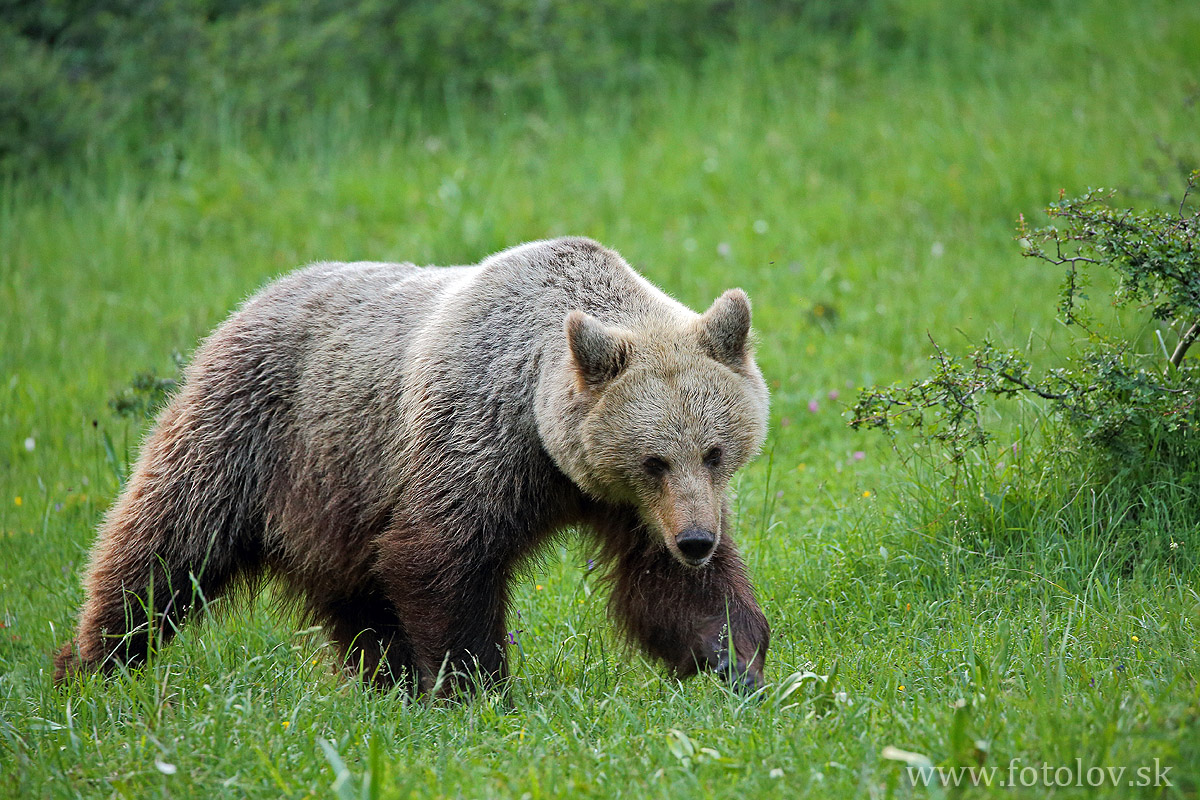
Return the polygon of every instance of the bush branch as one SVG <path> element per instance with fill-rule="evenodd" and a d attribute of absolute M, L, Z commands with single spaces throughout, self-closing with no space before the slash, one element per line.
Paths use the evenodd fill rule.
<path fill-rule="evenodd" d="M 1180 367 L 1182 361 L 1190 347 L 1200 335 L 1200 320 L 1198 320 L 1182 335 L 1175 349 L 1170 358 L 1170 363 L 1176 368 Z"/>

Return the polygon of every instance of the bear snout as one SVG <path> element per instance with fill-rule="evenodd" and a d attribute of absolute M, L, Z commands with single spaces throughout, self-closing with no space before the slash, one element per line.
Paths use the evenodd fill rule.
<path fill-rule="evenodd" d="M 685 561 L 692 566 L 701 566 L 712 553 L 716 545 L 716 538 L 713 532 L 700 528 L 690 528 L 680 533 L 676 538 L 676 544 Z"/>

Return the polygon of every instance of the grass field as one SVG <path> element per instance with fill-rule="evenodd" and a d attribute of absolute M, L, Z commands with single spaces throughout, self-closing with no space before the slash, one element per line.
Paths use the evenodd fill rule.
<path fill-rule="evenodd" d="M 883 437 L 851 432 L 842 413 L 860 386 L 910 378 L 926 370 L 930 335 L 953 346 L 987 333 L 1013 344 L 1066 341 L 1053 320 L 1059 273 L 1021 259 L 1012 234 L 1019 212 L 1038 221 L 1046 201 L 1096 185 L 1160 191 L 1161 141 L 1197 150 L 1200 6 L 1188 3 L 1093 2 L 945 30 L 937 3 L 909 4 L 930 36 L 886 52 L 833 36 L 789 57 L 742 43 L 693 76 L 666 70 L 640 94 L 567 100 L 550 92 L 537 111 L 462 103 L 404 114 L 386 134 L 338 116 L 304 121 L 269 145 L 228 131 L 209 150 L 148 177 L 101 155 L 87 173 L 53 183 L 13 180 L 0 187 L 0 797 L 550 797 L 942 796 L 940 786 L 915 787 L 893 747 L 940 765 L 998 767 L 994 779 L 1020 785 L 948 789 L 945 795 L 1196 797 L 1200 783 L 1199 498 L 1167 477 L 1149 490 L 1151 512 L 1129 526 L 1101 491 L 1066 494 L 1073 484 L 1039 448 L 1037 407 L 1005 408 L 987 485 L 1035 487 L 1030 511 L 980 530 L 976 483 L 956 485 L 938 467 L 907 468 Z M 323 636 L 274 611 L 269 594 L 190 628 L 141 672 L 54 690 L 49 655 L 68 636 L 80 598 L 79 576 L 94 529 L 143 430 L 106 405 L 141 370 L 171 371 L 171 351 L 187 352 L 242 299 L 275 275 L 314 259 L 471 263 L 512 243 L 566 233 L 590 235 L 616 248 L 649 278 L 695 309 L 739 285 L 753 298 L 760 364 L 773 392 L 768 450 L 737 482 L 737 533 L 774 632 L 765 697 L 747 701 L 705 677 L 681 685 L 615 641 L 584 552 L 568 539 L 526 570 L 515 597 L 521 620 L 510 694 L 429 706 L 374 694 L 335 676 Z"/>

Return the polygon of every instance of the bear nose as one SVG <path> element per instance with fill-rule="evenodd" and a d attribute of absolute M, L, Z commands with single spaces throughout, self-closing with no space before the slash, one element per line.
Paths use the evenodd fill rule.
<path fill-rule="evenodd" d="M 699 528 L 690 528 L 679 534 L 676 538 L 676 544 L 684 557 L 691 565 L 699 565 L 712 553 L 715 547 L 716 539 L 712 532 Z"/>

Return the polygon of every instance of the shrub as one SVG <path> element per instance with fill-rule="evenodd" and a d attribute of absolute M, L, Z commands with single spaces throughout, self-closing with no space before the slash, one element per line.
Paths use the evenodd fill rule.
<path fill-rule="evenodd" d="M 86 137 L 91 114 L 87 88 L 82 82 L 73 88 L 64 55 L 42 43 L 25 38 L 0 23 L 0 50 L 5 53 L 6 65 L 0 71 L 0 168 L 13 168 L 20 165 L 45 162 L 65 156 L 79 148 Z"/>
<path fill-rule="evenodd" d="M 1049 205 L 1050 226 L 1031 230 L 1022 217 L 1017 234 L 1025 256 L 1065 269 L 1059 305 L 1060 322 L 1077 332 L 1062 366 L 1036 372 L 1023 353 L 984 341 L 964 355 L 952 354 L 933 341 L 932 373 L 907 385 L 863 389 L 851 413 L 852 427 L 883 429 L 900 445 L 899 431 L 912 431 L 907 488 L 912 523 L 951 542 L 984 552 L 1037 542 L 1035 552 L 1076 546 L 1062 536 L 1067 531 L 1093 538 L 1095 557 L 1115 560 L 1117 569 L 1127 571 L 1142 559 L 1177 560 L 1179 547 L 1200 532 L 1200 408 L 1200 365 L 1188 355 L 1200 332 L 1200 213 L 1191 200 L 1200 172 L 1193 172 L 1182 199 L 1169 211 L 1136 211 L 1112 206 L 1113 192 L 1097 190 Z M 988 454 L 997 431 L 984 423 L 984 412 L 994 400 L 1026 399 L 1043 411 L 1031 435 L 1018 436 L 1010 451 Z M 1117 323 L 1098 321 L 1092 285 L 1110 286 Z"/>

